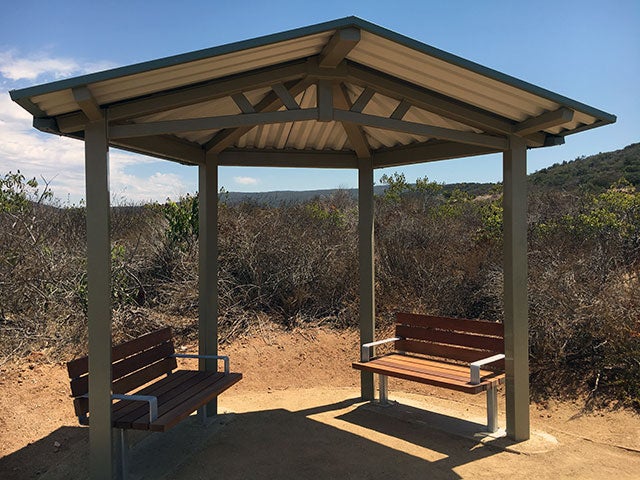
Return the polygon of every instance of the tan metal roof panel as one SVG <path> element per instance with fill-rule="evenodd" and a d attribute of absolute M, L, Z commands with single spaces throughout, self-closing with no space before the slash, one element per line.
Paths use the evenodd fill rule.
<path fill-rule="evenodd" d="M 355 32 L 355 42 L 345 51 L 348 68 L 375 71 L 406 83 L 438 100 L 445 99 L 445 106 L 426 111 L 427 103 L 411 107 L 403 95 L 387 87 L 384 94 L 375 91 L 363 109 L 363 123 L 376 126 L 360 127 L 371 150 L 404 146 L 426 141 L 431 137 L 393 131 L 422 132 L 473 144 L 479 139 L 484 124 L 493 135 L 510 132 L 513 124 L 553 112 L 545 132 L 561 136 L 615 121 L 614 116 L 528 83 L 455 56 L 354 17 L 349 17 L 291 31 L 60 81 L 11 92 L 12 98 L 37 117 L 58 117 L 51 122 L 46 118 L 39 124 L 42 130 L 78 136 L 75 129 L 82 129 L 82 115 L 63 115 L 79 111 L 80 105 L 73 97 L 72 88 L 85 87 L 100 106 L 115 105 L 126 113 L 119 118 L 131 118 L 141 102 L 130 108 L 125 102 L 132 99 L 146 99 L 153 94 L 164 95 L 184 87 L 200 88 L 195 104 L 175 108 L 186 103 L 181 100 L 160 112 L 137 117 L 133 122 L 155 122 L 242 114 L 242 110 L 220 86 L 221 98 L 212 99 L 202 87 L 202 82 L 223 79 L 232 85 L 240 73 L 261 72 L 263 68 L 319 57 L 338 30 Z M 342 124 L 335 121 L 304 121 L 260 125 L 240 133 L 221 146 L 258 149 L 336 150 L 354 149 Z M 178 133 L 173 136 L 189 141 L 189 156 L 198 156 L 199 145 L 205 145 L 219 130 L 212 130 Z M 295 97 L 301 109 L 317 108 L 316 85 L 312 84 Z M 242 92 L 251 105 L 257 106 L 268 95 L 276 95 L 271 86 Z M 351 104 L 357 101 L 364 89 L 355 76 L 345 86 Z M 451 105 L 461 105 L 469 112 L 480 112 L 480 120 L 452 114 Z M 481 138 L 480 145 L 502 145 L 505 141 L 495 137 Z M 430 127 L 418 128 L 407 123 L 398 124 L 400 116 L 391 117 L 400 104 L 403 121 Z M 167 132 L 166 126 L 145 126 L 145 131 Z M 301 79 L 305 71 L 295 66 L 291 79 Z M 160 111 L 165 105 L 152 99 L 155 104 L 145 112 Z M 136 129 L 119 126 L 120 137 Z M 318 73 L 321 78 L 331 78 L 332 70 Z M 131 143 L 145 148 L 145 140 Z M 165 157 L 176 158 L 174 150 Z M 495 128 L 493 118 L 502 123 Z M 542 140 L 535 140 L 534 145 L 542 145 Z M 363 143 L 352 135 L 354 143 Z M 150 153 L 159 154 L 156 147 Z M 259 85 L 270 85 L 269 80 Z"/>

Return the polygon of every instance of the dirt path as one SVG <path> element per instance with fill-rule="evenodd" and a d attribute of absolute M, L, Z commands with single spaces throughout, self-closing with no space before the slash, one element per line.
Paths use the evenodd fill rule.
<path fill-rule="evenodd" d="M 349 472 L 361 472 L 361 476 L 348 474 L 352 478 L 385 478 L 378 470 L 367 476 L 357 466 L 358 450 L 344 457 L 342 466 L 332 462 L 322 468 L 323 458 L 303 451 L 306 444 L 313 450 L 314 443 L 305 437 L 305 428 L 317 434 L 315 445 L 319 442 L 330 452 L 332 440 L 343 449 L 351 442 L 354 448 L 385 458 L 395 466 L 385 470 L 386 474 L 417 478 L 426 465 L 432 466 L 434 478 L 506 478 L 509 471 L 511 478 L 633 478 L 640 469 L 640 417 L 628 411 L 582 414 L 580 404 L 552 402 L 547 406 L 532 405 L 532 427 L 556 438 L 559 446 L 540 453 L 519 455 L 490 448 L 491 455 L 476 454 L 477 442 L 452 440 L 450 435 L 430 431 L 433 438 L 427 443 L 418 433 L 425 410 L 445 409 L 460 417 L 483 416 L 484 395 L 471 396 L 404 382 L 390 381 L 391 397 L 423 407 L 412 410 L 415 422 L 393 415 L 373 429 L 371 410 L 355 401 L 317 414 L 310 413 L 308 409 L 356 398 L 359 374 L 349 367 L 357 349 L 357 334 L 353 332 L 336 332 L 318 327 L 286 333 L 271 329 L 262 329 L 260 337 L 242 339 L 224 347 L 222 353 L 230 354 L 232 370 L 244 372 L 244 380 L 221 398 L 221 406 L 236 413 L 232 424 L 224 427 L 211 445 L 218 450 L 252 448 L 259 458 L 275 451 L 279 431 L 291 443 L 291 463 L 287 463 L 290 474 L 281 478 L 336 478 Z M 78 427 L 69 398 L 68 382 L 64 365 L 40 364 L 34 358 L 22 365 L 4 365 L 0 372 L 0 479 L 37 478 L 75 459 L 73 452 L 86 452 L 87 429 Z M 189 462 L 180 478 L 205 478 L 208 461 Z M 230 469 L 224 478 L 267 478 L 266 473 L 278 475 L 278 465 L 259 474 L 247 477 L 248 471 Z M 243 433 L 255 428 L 263 429 L 263 434 L 254 444 L 240 445 Z M 288 431 L 276 425 L 283 419 L 293 423 Z M 398 466 L 398 450 L 406 464 L 404 470 Z M 500 414 L 503 423 L 504 403 L 501 397 Z M 379 442 L 389 442 L 384 449 L 379 447 Z M 303 435 L 299 440 L 292 440 L 294 435 Z M 444 445 L 435 445 L 433 437 Z M 296 464 L 295 451 L 301 461 Z"/>

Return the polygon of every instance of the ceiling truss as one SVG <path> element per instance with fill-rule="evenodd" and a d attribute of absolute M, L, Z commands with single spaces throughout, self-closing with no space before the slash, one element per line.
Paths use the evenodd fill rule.
<path fill-rule="evenodd" d="M 374 158 L 375 167 L 393 166 L 425 161 L 503 151 L 508 149 L 510 136 L 520 136 L 531 147 L 562 143 L 562 138 L 548 134 L 543 130 L 573 122 L 574 112 L 568 108 L 543 113 L 518 123 L 456 100 L 346 60 L 347 56 L 360 42 L 360 30 L 348 28 L 335 32 L 318 56 L 219 79 L 108 105 L 98 105 L 88 87 L 75 87 L 72 93 L 79 108 L 76 112 L 37 122 L 43 129 L 80 137 L 86 124 L 107 115 L 112 143 L 126 149 L 143 152 L 188 163 L 200 163 L 206 154 L 217 156 L 222 164 L 263 165 L 314 165 L 321 161 L 354 169 L 358 158 Z M 237 149 L 237 142 L 251 130 L 262 125 L 308 122 L 338 122 L 348 138 L 347 150 L 322 152 L 286 149 L 286 140 L 277 143 L 285 149 Z M 158 120 L 153 115 L 178 109 L 227 98 L 241 113 Z M 424 139 L 388 148 L 373 148 L 371 129 L 405 134 Z M 366 113 L 375 98 L 396 102 L 393 111 L 384 115 Z M 440 125 L 406 120 L 410 110 L 442 118 Z M 296 98 L 313 86 L 316 93 L 316 107 L 304 108 Z M 206 141 L 193 142 L 181 137 L 192 132 L 213 132 Z M 266 92 L 256 101 L 255 92 Z M 356 87 L 357 96 L 348 85 Z M 442 127 L 447 124 L 456 125 L 452 128 Z"/>

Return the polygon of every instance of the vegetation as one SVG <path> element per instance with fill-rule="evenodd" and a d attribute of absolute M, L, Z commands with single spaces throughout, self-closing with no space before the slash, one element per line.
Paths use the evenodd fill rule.
<path fill-rule="evenodd" d="M 536 186 L 569 189 L 580 189 L 584 191 L 599 193 L 603 191 L 622 177 L 636 188 L 640 188 L 640 142 L 616 151 L 603 153 L 587 157 L 579 157 L 572 161 L 559 163 L 547 168 L 542 169 L 531 176 L 532 183 Z"/>
<path fill-rule="evenodd" d="M 553 189 L 538 185 L 529 194 L 529 271 L 531 384 L 535 396 L 588 394 L 595 403 L 612 401 L 640 408 L 640 201 L 640 193 L 632 182 L 616 179 L 607 189 L 591 191 Z M 221 201 L 219 213 L 219 277 L 221 341 L 227 341 L 250 329 L 264 317 L 289 327 L 318 321 L 338 328 L 355 327 L 357 320 L 357 204 L 348 192 L 338 190 L 331 196 L 283 206 Z M 499 184 L 479 197 L 459 189 L 449 190 L 424 178 L 410 185 L 400 173 L 382 178 L 386 188 L 376 198 L 376 291 L 379 323 L 388 323 L 397 309 L 502 321 L 502 196 Z M 84 208 L 55 208 L 45 204 L 52 194 L 34 179 L 27 180 L 18 172 L 0 178 L 0 347 L 4 353 L 0 362 L 42 350 L 52 359 L 66 359 L 83 351 L 86 345 L 86 243 Z M 195 339 L 197 326 L 198 197 L 189 196 L 163 205 L 119 206 L 112 209 L 112 292 L 116 341 L 171 323 L 179 336 Z"/>

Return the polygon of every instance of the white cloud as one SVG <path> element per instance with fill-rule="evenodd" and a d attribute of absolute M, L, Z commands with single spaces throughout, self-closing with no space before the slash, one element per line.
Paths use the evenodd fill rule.
<path fill-rule="evenodd" d="M 5 92 L 0 97 L 0 177 L 8 172 L 20 170 L 27 178 L 35 177 L 40 181 L 47 181 L 56 198 L 76 204 L 85 197 L 84 142 L 68 138 L 39 132 L 33 128 L 31 115 L 11 100 Z M 110 153 L 110 187 L 114 203 L 158 201 L 163 202 L 168 197 L 175 199 L 189 191 L 195 190 L 195 186 L 190 188 L 179 175 L 159 171 L 166 162 L 112 149 Z M 79 73 L 91 69 L 91 65 L 80 67 L 76 61 L 62 59 L 15 61 L 11 53 L 0 53 L 0 72 L 5 79 L 2 83 L 3 88 L 16 88 L 18 79 L 48 78 Z M 145 164 L 145 174 L 135 167 Z M 146 173 L 153 167 L 156 161 L 159 169 Z"/>
<path fill-rule="evenodd" d="M 233 177 L 233 179 L 237 184 L 244 185 L 255 185 L 259 183 L 259 180 L 255 178 L 246 176 L 235 176 L 237 177 Z"/>
<path fill-rule="evenodd" d="M 59 79 L 78 74 L 82 74 L 111 68 L 115 65 L 110 62 L 86 63 L 81 64 L 75 60 L 67 58 L 47 56 L 43 53 L 27 57 L 19 56 L 15 51 L 9 50 L 0 53 L 0 74 L 5 78 L 12 81 L 25 80 L 35 80 L 41 76 L 51 79 Z"/>

